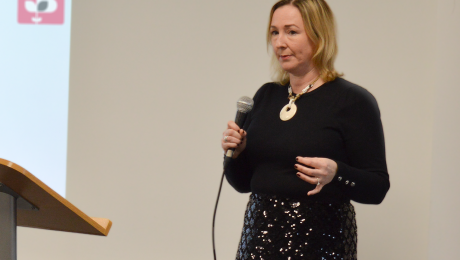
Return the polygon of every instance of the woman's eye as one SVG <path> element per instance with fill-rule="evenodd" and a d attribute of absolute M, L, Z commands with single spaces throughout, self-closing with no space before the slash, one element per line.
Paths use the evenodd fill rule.
<path fill-rule="evenodd" d="M 295 31 L 290 31 L 288 32 L 290 35 L 294 35 L 298 33 Z"/>
<path fill-rule="evenodd" d="M 272 31 L 271 33 L 272 37 L 273 35 L 277 35 L 279 33 L 276 31 Z"/>

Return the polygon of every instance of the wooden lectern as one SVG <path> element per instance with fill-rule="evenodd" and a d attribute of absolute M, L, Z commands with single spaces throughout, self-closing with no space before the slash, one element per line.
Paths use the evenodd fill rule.
<path fill-rule="evenodd" d="M 17 256 L 16 249 L 16 235 L 17 225 L 27 227 L 46 229 L 96 235 L 107 236 L 113 223 L 108 219 L 89 217 L 29 172 L 20 166 L 9 161 L 0 158 L 0 260 L 16 260 Z"/>

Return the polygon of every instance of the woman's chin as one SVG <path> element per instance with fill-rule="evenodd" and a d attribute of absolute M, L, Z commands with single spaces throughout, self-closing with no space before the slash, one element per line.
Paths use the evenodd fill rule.
<path fill-rule="evenodd" d="M 292 73 L 290 72 L 292 71 L 296 68 L 293 68 L 293 66 L 288 66 L 281 64 L 281 68 L 288 73 Z"/>

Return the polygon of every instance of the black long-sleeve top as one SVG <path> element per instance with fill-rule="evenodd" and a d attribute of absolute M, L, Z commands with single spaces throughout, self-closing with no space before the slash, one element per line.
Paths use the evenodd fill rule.
<path fill-rule="evenodd" d="M 273 83 L 264 84 L 254 96 L 254 108 L 248 115 L 243 128 L 247 131 L 247 145 L 245 150 L 235 159 L 230 162 L 225 170 L 226 180 L 239 192 L 250 192 L 284 196 L 292 198 L 304 198 L 320 201 L 353 201 L 369 204 L 378 204 L 382 202 L 390 186 L 386 163 L 383 130 L 378 106 L 374 97 L 365 89 L 341 78 L 324 84 L 318 88 L 301 96 L 296 102 L 297 112 L 293 118 L 287 121 L 282 121 L 279 116 L 280 111 L 288 102 L 288 87 Z M 320 157 L 332 159 L 337 163 L 338 169 L 334 179 L 315 195 L 307 196 L 308 191 L 313 190 L 316 186 L 298 178 L 294 166 L 296 156 L 309 157 Z"/>

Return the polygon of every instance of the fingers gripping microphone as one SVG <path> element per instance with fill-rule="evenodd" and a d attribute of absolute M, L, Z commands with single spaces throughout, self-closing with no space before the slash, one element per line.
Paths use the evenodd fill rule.
<path fill-rule="evenodd" d="M 251 111 L 253 107 L 254 103 L 252 99 L 246 96 L 242 96 L 237 102 L 237 113 L 235 119 L 235 123 L 241 128 L 243 127 L 245 119 L 246 119 L 247 115 L 247 113 Z M 234 148 L 230 148 L 229 150 L 228 148 L 226 155 L 225 154 L 224 167 L 225 167 L 230 159 L 231 159 L 235 150 Z"/>

